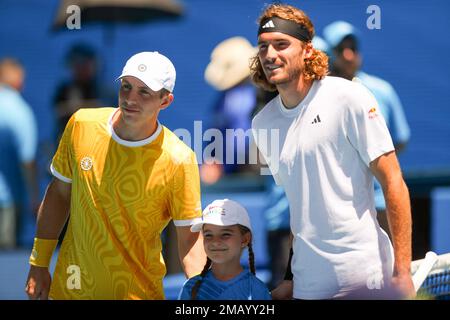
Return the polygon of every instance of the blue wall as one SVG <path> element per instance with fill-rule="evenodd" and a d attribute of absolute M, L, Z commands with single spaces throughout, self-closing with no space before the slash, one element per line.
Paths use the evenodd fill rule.
<path fill-rule="evenodd" d="M 68 75 L 63 63 L 64 53 L 72 43 L 81 40 L 91 43 L 104 59 L 102 82 L 115 86 L 114 79 L 119 73 L 126 59 L 135 52 L 146 50 L 157 50 L 172 58 L 178 73 L 174 104 L 161 114 L 162 121 L 171 129 L 183 127 L 193 131 L 193 120 L 208 120 L 210 107 L 218 94 L 203 80 L 203 71 L 208 62 L 210 52 L 218 42 L 230 36 L 243 35 L 256 44 L 256 20 L 265 1 L 257 0 L 184 0 L 186 12 L 183 18 L 173 21 L 157 21 L 136 26 L 130 25 L 107 26 L 82 24 L 82 29 L 52 33 L 50 29 L 58 4 L 58 0 L 2 0 L 0 4 L 0 56 L 12 55 L 22 60 L 27 70 L 27 80 L 24 95 L 34 109 L 39 121 L 41 142 L 51 137 L 54 124 L 51 103 L 56 84 Z M 450 2 L 444 0 L 424 1 L 378 1 L 381 11 L 381 30 L 370 30 L 366 28 L 367 13 L 366 9 L 373 1 L 331 0 L 286 1 L 299 6 L 309 14 L 315 24 L 318 35 L 326 24 L 337 19 L 349 20 L 363 32 L 362 50 L 365 70 L 388 80 L 395 86 L 403 102 L 412 131 L 411 141 L 407 149 L 400 157 L 404 170 L 450 168 L 450 126 L 446 123 L 450 117 L 450 62 L 447 58 L 450 48 L 449 37 L 444 35 L 450 30 Z"/>

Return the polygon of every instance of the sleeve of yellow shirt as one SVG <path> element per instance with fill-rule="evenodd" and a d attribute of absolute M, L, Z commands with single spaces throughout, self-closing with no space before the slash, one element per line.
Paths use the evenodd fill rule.
<path fill-rule="evenodd" d="M 72 163 L 73 155 L 73 145 L 72 140 L 74 129 L 76 113 L 70 119 L 67 124 L 61 139 L 57 150 L 53 158 L 51 166 L 52 173 L 58 178 L 63 181 L 70 183 L 72 179 L 73 171 Z"/>
<path fill-rule="evenodd" d="M 191 151 L 191 155 L 187 160 L 180 163 L 176 171 L 172 180 L 173 185 L 170 189 L 169 210 L 171 216 L 175 222 L 178 220 L 189 220 L 201 216 L 200 184 L 199 171 L 195 153 Z"/>

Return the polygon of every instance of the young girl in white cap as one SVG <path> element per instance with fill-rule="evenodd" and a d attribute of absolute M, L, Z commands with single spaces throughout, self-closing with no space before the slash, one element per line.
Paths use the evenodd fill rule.
<path fill-rule="evenodd" d="M 195 220 L 190 228 L 192 232 L 202 231 L 204 247 L 207 257 L 207 261 L 201 274 L 186 281 L 179 296 L 179 300 L 270 300 L 271 296 L 265 284 L 255 276 L 254 257 L 252 246 L 252 237 L 250 221 L 246 209 L 234 201 L 225 199 L 223 200 L 215 200 L 204 209 L 202 218 Z M 240 263 L 241 254 L 247 246 L 248 251 L 250 271 L 244 269 Z"/>

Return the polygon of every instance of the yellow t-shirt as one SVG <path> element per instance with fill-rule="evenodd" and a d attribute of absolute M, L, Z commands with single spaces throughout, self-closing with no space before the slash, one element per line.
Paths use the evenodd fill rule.
<path fill-rule="evenodd" d="M 144 140 L 135 142 L 122 140 L 115 133 L 111 124 L 112 117 L 117 109 L 111 108 L 82 109 L 75 113 L 68 123 L 51 166 L 52 173 L 59 179 L 72 184 L 69 224 L 60 250 L 49 296 L 54 299 L 164 299 L 162 280 L 166 271 L 161 252 L 162 247 L 160 234 L 172 218 L 176 226 L 188 226 L 194 218 L 201 216 L 200 187 L 198 168 L 195 153 L 166 128 L 159 124 L 156 133 Z"/>

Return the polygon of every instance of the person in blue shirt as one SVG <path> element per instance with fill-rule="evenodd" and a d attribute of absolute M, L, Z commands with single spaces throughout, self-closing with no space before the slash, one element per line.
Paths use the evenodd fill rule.
<path fill-rule="evenodd" d="M 201 274 L 193 277 L 185 282 L 179 296 L 179 300 L 270 300 L 271 296 L 266 285 L 255 276 L 254 257 L 252 246 L 252 234 L 250 220 L 246 209 L 236 202 L 228 199 L 214 201 L 204 209 L 202 218 L 196 219 L 191 227 L 192 232 L 202 232 L 204 247 L 207 257 L 207 261 Z M 241 254 L 247 246 L 248 250 L 250 271 L 244 269 L 240 263 Z"/>
<path fill-rule="evenodd" d="M 0 248 L 11 249 L 21 245 L 27 234 L 20 234 L 25 222 L 32 215 L 30 211 L 37 212 L 39 192 L 35 159 L 37 148 L 38 139 L 37 124 L 32 109 L 20 94 L 24 82 L 25 72 L 21 64 L 13 58 L 5 58 L 0 61 L 0 184 Z"/>
<path fill-rule="evenodd" d="M 362 63 L 362 58 L 359 49 L 360 40 L 361 36 L 359 31 L 352 25 L 344 21 L 336 21 L 326 26 L 323 30 L 323 37 L 328 46 L 327 52 L 330 57 L 331 75 L 345 78 L 349 80 L 359 81 L 369 89 L 377 100 L 380 110 L 385 120 L 393 141 L 397 154 L 404 149 L 410 137 L 410 129 L 405 116 L 402 104 L 393 86 L 387 81 L 373 75 L 368 74 L 360 70 Z M 375 178 L 374 190 L 375 198 L 375 203 L 378 214 L 378 220 L 382 228 L 390 235 L 386 212 L 386 205 L 381 186 Z"/>

